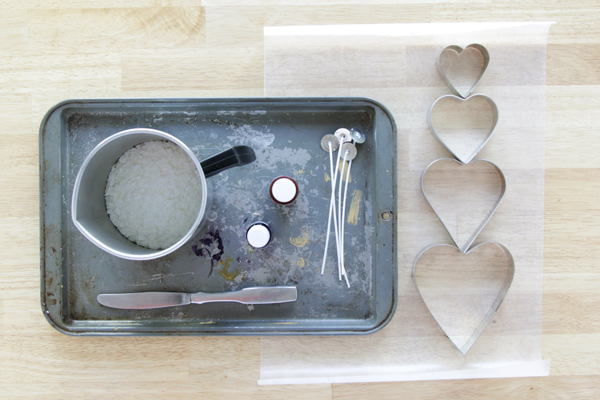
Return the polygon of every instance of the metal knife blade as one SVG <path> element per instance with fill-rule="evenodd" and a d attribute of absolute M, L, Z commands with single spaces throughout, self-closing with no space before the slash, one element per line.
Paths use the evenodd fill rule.
<path fill-rule="evenodd" d="M 295 286 L 280 286 L 278 287 L 256 287 L 243 289 L 239 291 L 214 293 L 205 293 L 201 292 L 192 294 L 188 293 L 170 292 L 147 292 L 115 294 L 101 294 L 97 296 L 98 303 L 108 307 L 122 309 L 148 309 L 187 305 L 191 303 L 200 304 L 211 302 L 236 302 L 244 304 L 269 304 L 291 302 L 297 300 L 297 291 Z"/>
<path fill-rule="evenodd" d="M 190 304 L 191 295 L 187 293 L 167 292 L 141 292 L 139 293 L 107 294 L 101 294 L 97 296 L 98 303 L 108 307 L 123 309 L 146 309 L 170 307 Z"/>

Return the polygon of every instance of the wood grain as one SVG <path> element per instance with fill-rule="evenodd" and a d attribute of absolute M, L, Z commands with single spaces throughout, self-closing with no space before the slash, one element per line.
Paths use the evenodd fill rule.
<path fill-rule="evenodd" d="M 356 5 L 368 5 L 372 6 L 377 5 L 400 5 L 422 3 L 421 1 L 417 0 L 352 0 L 352 3 L 344 0 L 248 0 L 244 2 L 244 6 L 300 6 L 304 5 L 317 6 L 348 6 L 349 2 L 353 6 Z M 229 7 L 240 6 L 239 2 L 235 0 L 204 0 L 202 4 L 207 7 L 218 6 L 224 7 L 225 6 Z M 450 3 L 462 3 L 469 2 L 472 0 L 451 0 Z M 446 2 L 443 0 L 435 0 L 433 1 L 428 1 L 427 4 Z M 489 2 L 492 0 L 483 0 L 478 3 L 484 3 Z"/>
<path fill-rule="evenodd" d="M 4 340 L 7 348 L 14 349 L 4 357 L 4 362 L 14 367 L 3 372 L 3 379 L 9 382 L 19 383 L 36 382 L 53 382 L 69 375 L 69 382 L 111 382 L 115 384 L 134 381 L 151 383 L 157 381 L 184 382 L 189 380 L 189 364 L 180 360 L 187 358 L 190 343 L 184 339 L 173 339 L 167 346 L 165 339 L 147 338 L 138 338 L 126 339 L 128 351 L 123 351 L 123 344 L 118 341 L 108 341 L 103 338 L 86 338 L 78 341 L 77 352 L 70 352 L 72 338 L 53 331 L 51 335 L 46 335 L 35 341 L 31 336 L 28 340 L 6 335 Z M 59 362 L 60 368 L 54 367 Z"/>
<path fill-rule="evenodd" d="M 590 44 L 586 43 L 584 44 L 552 44 L 548 46 L 547 61 L 547 85 L 596 85 L 600 84 L 600 46 L 594 43 Z"/>
<path fill-rule="evenodd" d="M 543 335 L 544 358 L 553 360 L 552 375 L 594 375 L 600 366 L 600 359 L 597 355 L 600 350 L 600 335 L 596 334 L 586 334 L 579 333 L 571 334 Z M 600 380 L 596 383 L 600 386 Z"/>
<path fill-rule="evenodd" d="M 545 222 L 545 248 L 544 269 L 545 273 L 588 273 L 592 274 L 599 273 L 597 266 L 599 261 L 599 255 L 595 250 L 600 244 L 600 214 L 598 210 L 597 199 L 600 188 L 600 174 L 597 168 L 576 168 L 574 169 L 550 169 L 546 171 Z"/>
<path fill-rule="evenodd" d="M 305 399 L 545 399 L 600 399 L 600 241 L 600 141 L 597 134 L 600 123 L 600 4 L 591 0 L 507 1 L 469 0 L 420 2 L 415 0 L 307 0 L 248 0 L 242 5 L 238 0 L 132 0 L 124 6 L 121 0 L 0 0 L 0 398 L 104 398 Z M 263 92 L 263 27 L 285 25 L 419 22 L 498 21 L 550 21 L 558 22 L 551 27 L 547 52 L 547 89 L 543 335 L 543 358 L 551 360 L 551 377 L 539 378 L 289 386 L 258 386 L 261 355 L 260 338 L 226 337 L 186 338 L 101 338 L 64 336 L 53 329 L 41 313 L 39 294 L 39 216 L 38 127 L 45 112 L 57 102 L 71 98 L 164 97 L 216 97 L 261 96 Z"/>
<path fill-rule="evenodd" d="M 5 135 L 18 135 L 28 131 L 31 127 L 31 122 L 29 118 L 31 112 L 32 96 L 28 94 L 11 93 L 0 91 L 0 104 L 2 104 L 3 111 L 0 114 L 0 136 Z"/>
<path fill-rule="evenodd" d="M 81 53 L 116 52 L 144 48 L 185 48 L 204 47 L 204 9 L 200 7 L 163 7 L 141 8 L 92 9 L 69 9 L 65 10 L 49 9 L 35 9 L 29 11 L 29 40 L 31 51 L 37 53 L 44 53 L 60 51 L 69 51 Z"/>
<path fill-rule="evenodd" d="M 20 52 L 28 50 L 28 21 L 27 10 L 4 10 L 0 15 L 0 25 L 2 28 L 0 31 L 0 54 L 7 52 Z"/>
<path fill-rule="evenodd" d="M 199 49 L 191 51 L 174 50 L 129 52 L 122 56 L 123 73 L 122 78 L 122 86 L 124 90 L 169 90 L 190 88 L 204 90 L 227 89 L 246 90 L 263 88 L 263 50 L 258 48 L 246 49 Z"/>
<path fill-rule="evenodd" d="M 16 9 L 20 10 L 43 9 L 55 9 L 66 10 L 70 9 L 111 8 L 117 9 L 123 7 L 124 3 L 119 0 L 24 0 L 20 1 L 6 0 L 0 0 L 0 9 Z M 200 6 L 199 0 L 135 0 L 126 3 L 128 8 L 134 8 L 153 7 L 159 5 L 165 7 L 175 7 Z"/>
<path fill-rule="evenodd" d="M 577 85 L 547 86 L 546 141 L 546 168 L 595 168 L 600 166 L 600 158 L 585 156 L 586 151 L 595 152 L 600 152 L 600 143 L 595 135 L 591 133 L 590 127 L 600 126 L 600 99 L 597 95 L 600 86 Z M 600 71 L 596 74 L 600 77 Z"/>
<path fill-rule="evenodd" d="M 222 338 L 205 338 L 200 340 L 194 339 L 193 342 L 197 343 L 201 341 L 202 346 L 190 346 L 190 381 L 200 382 L 204 385 L 218 387 L 227 387 L 229 381 L 242 382 L 253 386 L 259 377 L 261 346 L 260 341 L 256 338 L 227 338 L 224 344 Z M 246 360 L 236 364 L 231 360 Z"/>
<path fill-rule="evenodd" d="M 5 338 L 4 334 L 5 330 L 4 317 L 4 301 L 1 297 L 0 299 L 0 340 L 2 340 L 2 345 L 4 342 L 4 338 Z"/>
<path fill-rule="evenodd" d="M 11 55 L 0 57 L 0 86 L 3 91 L 9 91 L 13 93 L 29 93 L 44 89 L 53 90 L 69 88 L 73 91 L 83 87 L 92 88 L 105 88 L 109 87 L 120 88 L 121 80 L 121 55 L 116 53 L 82 54 L 78 52 L 71 53 L 67 52 L 47 54 L 33 53 L 29 52 L 21 55 Z"/>
<path fill-rule="evenodd" d="M 433 4 L 431 12 L 431 22 L 491 21 L 498 22 L 523 21 L 553 21 L 557 23 L 551 27 L 548 41 L 549 45 L 558 44 L 597 44 L 600 33 L 600 26 L 596 23 L 600 13 L 600 5 L 594 2 L 585 0 L 563 1 L 557 0 L 540 3 L 533 0 L 528 0 L 516 3 L 508 1 L 496 2 L 489 4 L 474 3 L 464 4 Z"/>
<path fill-rule="evenodd" d="M 308 6 L 279 7 L 273 6 L 233 7 L 206 7 L 207 34 L 207 46 L 220 48 L 227 47 L 237 47 L 256 46 L 263 47 L 263 26 L 296 25 L 313 25 L 369 23 L 430 22 L 430 5 L 378 5 L 361 5 L 343 6 L 339 5 L 323 6 L 318 5 Z M 284 14 L 288 18 L 281 18 Z"/>
<path fill-rule="evenodd" d="M 109 398 L 124 398 L 136 400 L 145 400 L 150 398 L 173 399 L 233 400 L 245 399 L 276 400 L 285 399 L 294 400 L 298 399 L 325 400 L 332 398 L 332 392 L 331 385 L 315 385 L 305 386 L 301 385 L 290 387 L 283 386 L 275 387 L 241 387 L 233 382 L 223 386 L 205 385 L 200 382 L 174 381 L 158 381 L 153 384 L 146 382 L 122 382 L 115 384 L 104 382 L 77 383 L 67 382 L 28 383 L 25 387 L 22 383 L 13 383 L 3 384 L 3 393 L 6 398 L 12 399 L 16 398 L 23 399 L 39 400 L 40 397 L 51 396 L 62 398 L 72 397 L 93 400 L 103 400 Z"/>
<path fill-rule="evenodd" d="M 441 398 L 456 400 L 469 400 L 490 399 L 494 400 L 517 399 L 530 400 L 546 399 L 563 400 L 580 399 L 591 399 L 600 394 L 600 386 L 595 376 L 568 377 L 541 378 L 526 378 L 515 380 L 499 379 L 452 381 L 418 382 L 408 382 L 401 385 L 390 383 L 339 385 L 334 385 L 334 396 L 335 400 L 350 399 L 397 399 L 404 395 L 409 394 L 423 400 L 437 400 Z M 569 390 L 565 392 L 564 387 L 569 385 Z"/>
<path fill-rule="evenodd" d="M 28 133 L 19 135 L 11 134 L 0 135 L 0 165 L 2 172 L 0 179 L 1 194 L 0 199 L 0 218 L 27 218 L 36 213 L 39 207 L 39 195 L 37 151 L 36 147 L 39 137 Z"/>
<path fill-rule="evenodd" d="M 600 321 L 593 315 L 588 312 L 592 310 L 600 309 L 600 295 L 598 295 L 599 283 L 585 285 L 596 290 L 594 292 L 580 293 L 581 292 L 556 294 L 554 293 L 544 295 L 544 307 L 543 311 L 544 319 L 543 333 L 548 335 L 559 334 L 575 334 L 579 333 L 590 334 L 600 334 Z M 591 279 L 597 281 L 597 276 Z"/>

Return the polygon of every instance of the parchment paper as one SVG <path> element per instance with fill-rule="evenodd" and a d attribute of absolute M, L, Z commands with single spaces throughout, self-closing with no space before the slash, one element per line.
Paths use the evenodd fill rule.
<path fill-rule="evenodd" d="M 262 337 L 261 384 L 352 382 L 530 376 L 540 376 L 549 374 L 549 362 L 542 361 L 541 344 L 543 257 L 546 41 L 550 23 L 458 23 L 274 27 L 265 28 L 265 96 L 366 96 L 379 101 L 391 110 L 398 127 L 398 274 L 399 278 L 398 308 L 392 320 L 383 330 L 368 336 L 321 337 Z M 477 157 L 492 161 L 503 170 L 507 183 L 506 197 L 475 243 L 492 240 L 507 246 L 515 260 L 515 277 L 511 288 L 493 320 L 467 355 L 463 356 L 441 332 L 419 296 L 410 273 L 418 253 L 430 245 L 452 242 L 420 192 L 420 179 L 423 171 L 433 160 L 450 156 L 430 134 L 426 120 L 427 109 L 440 96 L 451 93 L 436 71 L 436 59 L 446 46 L 454 44 L 464 47 L 477 42 L 489 50 L 491 61 L 486 73 L 474 93 L 483 93 L 494 99 L 500 111 L 500 119 L 494 135 Z"/>

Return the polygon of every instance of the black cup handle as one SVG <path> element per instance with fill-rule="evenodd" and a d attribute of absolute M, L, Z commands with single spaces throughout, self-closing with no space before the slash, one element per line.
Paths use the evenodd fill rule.
<path fill-rule="evenodd" d="M 206 178 L 213 176 L 227 169 L 237 166 L 242 166 L 251 163 L 257 159 L 254 150 L 248 146 L 235 146 L 230 149 L 226 150 L 200 162 L 203 171 Z"/>

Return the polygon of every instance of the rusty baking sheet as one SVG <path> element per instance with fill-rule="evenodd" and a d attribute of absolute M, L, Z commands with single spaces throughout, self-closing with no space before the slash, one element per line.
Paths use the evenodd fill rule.
<path fill-rule="evenodd" d="M 41 297 L 43 312 L 52 326 L 64 333 L 76 335 L 167 335 L 366 334 L 382 328 L 391 318 L 396 307 L 397 267 L 395 248 L 396 204 L 396 128 L 390 113 L 379 103 L 365 98 L 282 98 L 278 99 L 181 99 L 71 100 L 61 103 L 49 110 L 40 127 Z M 148 127 L 168 132 L 185 142 L 200 160 L 232 145 L 250 145 L 256 150 L 257 161 L 249 165 L 228 170 L 210 179 L 214 197 L 212 208 L 208 211 L 209 223 L 192 241 L 171 255 L 152 261 L 129 261 L 114 257 L 97 248 L 77 231 L 71 220 L 70 207 L 74 179 L 84 158 L 101 140 L 118 131 L 137 127 Z M 367 135 L 352 166 L 348 195 L 345 256 L 351 289 L 338 280 L 333 245 L 329 249 L 328 266 L 324 275 L 320 273 L 323 254 L 330 194 L 329 155 L 320 148 L 321 137 L 341 127 L 357 128 Z M 102 307 L 96 300 L 97 294 L 148 291 L 212 292 L 271 285 L 297 285 L 299 299 L 293 303 L 249 306 L 230 303 L 217 303 L 150 310 L 121 310 Z M 291 175 L 300 185 L 300 195 L 292 206 L 278 206 L 269 197 L 269 183 L 279 175 Z M 266 249 L 253 249 L 245 241 L 245 231 L 251 223 L 261 220 L 271 225 L 274 237 Z"/>

